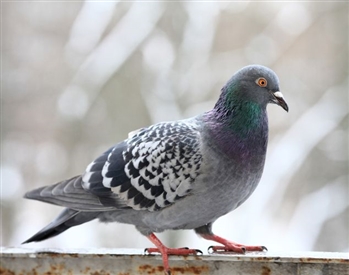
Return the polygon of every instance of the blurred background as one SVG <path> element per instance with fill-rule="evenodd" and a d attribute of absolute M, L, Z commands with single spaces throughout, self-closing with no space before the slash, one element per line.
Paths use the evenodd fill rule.
<path fill-rule="evenodd" d="M 282 91 L 290 107 L 289 113 L 274 105 L 268 107 L 270 126 L 270 137 L 267 159 L 263 177 L 255 193 L 238 209 L 218 220 L 213 229 L 216 234 L 243 244 L 264 245 L 271 251 L 349 251 L 348 118 L 348 3 L 332 2 L 315 3 L 311 2 L 235 2 L 229 3 L 207 2 L 72 2 L 2 2 L 2 53 L 1 212 L 2 246 L 17 246 L 51 221 L 61 211 L 60 207 L 22 199 L 26 191 L 80 174 L 91 161 L 110 146 L 124 139 L 130 131 L 161 121 L 186 118 L 208 110 L 213 107 L 222 87 L 232 74 L 245 65 L 260 64 L 270 67 L 278 74 Z M 104 225 L 94 221 L 67 231 L 62 235 L 41 243 L 29 244 L 25 247 L 77 248 L 114 247 L 144 248 L 152 245 L 130 225 L 114 224 Z M 158 235 L 169 246 L 188 246 L 206 250 L 212 243 L 196 237 L 193 231 L 172 231 Z"/>

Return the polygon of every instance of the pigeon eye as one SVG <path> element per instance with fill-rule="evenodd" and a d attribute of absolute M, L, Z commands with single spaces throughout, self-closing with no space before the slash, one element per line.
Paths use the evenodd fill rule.
<path fill-rule="evenodd" d="M 267 80 L 266 79 L 261 77 L 262 78 L 258 78 L 256 81 L 257 84 L 261 87 L 266 87 L 267 85 Z"/>

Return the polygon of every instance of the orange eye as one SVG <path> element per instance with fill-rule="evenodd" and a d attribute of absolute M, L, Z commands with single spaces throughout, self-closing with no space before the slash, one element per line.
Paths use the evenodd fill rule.
<path fill-rule="evenodd" d="M 262 78 L 258 78 L 256 81 L 257 84 L 261 87 L 266 87 L 267 85 L 267 80 L 266 79 L 261 77 Z"/>

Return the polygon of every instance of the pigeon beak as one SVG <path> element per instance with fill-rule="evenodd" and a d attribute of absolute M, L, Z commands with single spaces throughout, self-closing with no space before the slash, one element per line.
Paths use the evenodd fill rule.
<path fill-rule="evenodd" d="M 287 104 L 281 92 L 279 91 L 275 91 L 277 92 L 272 92 L 272 97 L 273 95 L 272 102 L 282 107 L 284 110 L 288 112 L 289 109 Z"/>

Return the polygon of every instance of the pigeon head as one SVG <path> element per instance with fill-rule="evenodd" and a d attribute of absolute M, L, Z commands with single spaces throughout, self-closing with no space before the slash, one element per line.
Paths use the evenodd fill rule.
<path fill-rule="evenodd" d="M 271 103 L 281 106 L 284 110 L 288 111 L 288 106 L 279 88 L 279 80 L 275 73 L 270 69 L 266 67 L 258 65 L 251 65 L 243 68 L 234 74 L 222 89 L 221 94 L 213 110 L 209 113 L 209 117 L 214 119 L 217 123 L 213 127 L 216 129 L 212 132 L 217 132 L 217 139 L 221 138 L 220 130 L 231 132 L 238 136 L 245 138 L 249 136 L 256 136 L 257 132 L 264 136 L 268 135 L 268 121 L 266 109 L 267 104 Z M 230 144 L 236 143 L 232 138 Z M 222 140 L 222 144 L 227 142 Z"/>
<path fill-rule="evenodd" d="M 247 104 L 251 106 L 258 106 L 265 110 L 267 103 L 273 103 L 281 106 L 284 110 L 288 111 L 288 106 L 279 88 L 279 81 L 277 75 L 269 68 L 259 65 L 251 65 L 243 68 L 234 74 L 232 77 L 222 89 L 222 92 L 220 100 L 217 104 L 228 110 L 232 110 L 242 104 Z"/>

